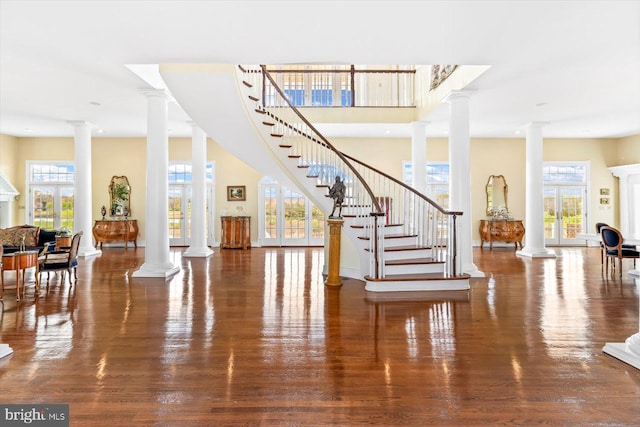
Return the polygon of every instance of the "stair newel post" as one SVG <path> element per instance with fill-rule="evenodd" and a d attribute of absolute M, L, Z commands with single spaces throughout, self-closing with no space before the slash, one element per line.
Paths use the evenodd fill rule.
<path fill-rule="evenodd" d="M 452 232 L 453 232 L 451 245 L 453 247 L 449 249 L 450 257 L 452 260 L 452 273 L 453 277 L 457 276 L 457 228 L 456 221 L 457 215 L 453 212 L 452 219 Z"/>
<path fill-rule="evenodd" d="M 329 218 L 327 222 L 329 226 L 329 255 L 328 274 L 324 284 L 327 286 L 331 286 L 338 287 L 342 285 L 340 274 L 340 259 L 341 237 L 341 231 L 344 223 L 344 219 L 335 219 Z"/>
<path fill-rule="evenodd" d="M 264 66 L 261 66 L 261 73 L 260 73 L 262 77 L 262 94 L 261 101 L 263 109 L 267 106 L 265 104 L 266 96 L 266 78 L 264 70 L 265 70 Z"/>

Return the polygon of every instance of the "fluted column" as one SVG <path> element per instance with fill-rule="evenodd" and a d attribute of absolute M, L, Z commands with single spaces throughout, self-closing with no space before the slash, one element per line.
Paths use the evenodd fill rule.
<path fill-rule="evenodd" d="M 167 92 L 163 90 L 146 92 L 148 104 L 147 132 L 146 197 L 145 228 L 145 261 L 138 271 L 133 272 L 132 277 L 157 277 L 168 278 L 179 271 L 179 266 L 175 266 L 171 263 L 169 255 L 168 186 L 168 108 L 169 96 Z"/>
<path fill-rule="evenodd" d="M 462 211 L 463 215 L 457 219 L 458 227 L 458 256 L 460 260 L 460 271 L 475 277 L 484 277 L 484 273 L 477 268 L 473 262 L 472 233 L 471 185 L 470 166 L 470 141 L 469 118 L 469 95 L 461 91 L 453 91 L 444 99 L 449 105 L 450 118 L 449 127 L 449 155 L 450 171 L 449 194 L 449 209 L 455 211 Z"/>
<path fill-rule="evenodd" d="M 206 223 L 206 136 L 204 131 L 194 123 L 192 123 L 192 184 L 191 207 L 191 246 L 184 252 L 183 256 L 188 257 L 205 257 L 209 256 L 214 252 L 207 246 Z"/>
<path fill-rule="evenodd" d="M 540 122 L 533 122 L 527 125 L 526 134 L 526 188 L 525 227 L 526 231 L 525 238 L 525 245 L 523 249 L 517 252 L 517 255 L 535 258 L 551 258 L 555 257 L 555 252 L 545 248 L 544 233 L 544 207 L 543 164 L 543 143 L 542 130 L 544 123 Z"/>
<path fill-rule="evenodd" d="M 329 255 L 328 274 L 325 282 L 325 286 L 338 287 L 343 285 L 340 275 L 340 264 L 341 242 L 341 233 L 344 222 L 344 219 L 326 219 L 329 227 Z"/>
<path fill-rule="evenodd" d="M 93 244 L 92 229 L 92 170 L 91 147 L 91 130 L 92 126 L 89 122 L 83 121 L 69 121 L 68 123 L 74 127 L 74 152 L 75 168 L 74 191 L 74 216 L 73 233 L 83 232 L 78 251 L 78 256 L 84 257 L 101 254 L 101 251 L 96 249 Z"/>
<path fill-rule="evenodd" d="M 426 194 L 426 128 L 427 122 L 416 121 L 411 123 L 412 139 L 411 138 L 412 182 L 413 188 L 423 194 Z"/>

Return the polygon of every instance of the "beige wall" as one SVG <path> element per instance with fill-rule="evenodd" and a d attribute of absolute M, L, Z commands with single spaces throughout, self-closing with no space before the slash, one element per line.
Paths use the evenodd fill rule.
<path fill-rule="evenodd" d="M 110 203 L 108 188 L 112 176 L 127 176 L 132 189 L 131 202 L 132 217 L 138 220 L 140 230 L 139 241 L 145 241 L 146 138 L 92 138 L 92 213 L 94 220 L 101 217 L 100 209 L 104 205 L 108 207 Z M 218 218 L 223 208 L 234 210 L 236 206 L 241 206 L 252 218 L 252 240 L 257 240 L 257 187 L 262 175 L 229 153 L 209 138 L 207 144 L 207 158 L 215 164 L 215 217 Z M 73 138 L 18 138 L 0 135 L 0 171 L 7 176 L 22 194 L 24 194 L 26 162 L 30 160 L 53 160 L 68 161 L 74 159 L 74 145 Z M 191 161 L 191 138 L 171 138 L 169 144 L 169 161 Z M 227 185 L 245 185 L 247 189 L 247 202 L 228 202 L 226 198 L 226 189 Z M 14 217 L 11 224 L 20 224 L 25 222 L 25 200 L 22 196 L 18 203 L 14 203 Z M 220 224 L 216 221 L 216 240 L 220 239 Z"/>
<path fill-rule="evenodd" d="M 640 134 L 619 139 L 619 153 L 617 165 L 622 165 L 635 164 L 640 163 Z"/>
<path fill-rule="evenodd" d="M 17 200 L 11 201 L 8 214 L 9 217 L 6 223 L 11 224 L 17 224 L 19 221 L 16 214 L 17 211 L 16 206 L 20 203 L 20 199 L 23 197 L 23 191 L 18 187 L 18 183 L 24 181 L 24 179 L 20 179 L 17 174 L 17 160 L 18 138 L 11 136 L 0 134 L 0 175 L 1 175 L 12 183 L 20 193 Z M 4 218 L 0 219 L 0 223 L 5 224 Z"/>
<path fill-rule="evenodd" d="M 640 162 L 640 135 L 619 139 L 548 139 L 544 141 L 544 161 L 588 161 L 590 165 L 591 183 L 589 188 L 590 224 L 601 221 L 616 225 L 618 216 L 617 181 L 606 168 L 617 165 Z M 474 138 L 471 142 L 471 184 L 473 239 L 479 240 L 477 228 L 480 219 L 485 217 L 485 185 L 489 175 L 504 175 L 509 186 L 508 205 L 514 217 L 525 219 L 525 141 L 521 138 L 506 139 Z M 92 211 L 94 218 L 100 218 L 100 206 L 109 204 L 108 186 L 112 175 L 126 175 L 132 187 L 132 215 L 140 222 L 141 240 L 144 240 L 146 164 L 146 138 L 93 138 L 92 145 L 93 202 Z M 220 147 L 215 141 L 207 139 L 207 158 L 215 164 L 215 219 L 225 209 L 233 211 L 239 205 L 252 217 L 252 240 L 257 240 L 257 188 L 262 175 Z M 27 160 L 72 160 L 74 156 L 73 138 L 17 138 L 0 134 L 0 171 L 9 178 L 23 195 L 24 191 L 25 164 Z M 399 179 L 402 179 L 402 161 L 411 158 L 411 143 L 409 138 L 379 139 L 350 138 L 336 138 L 331 140 L 340 149 Z M 172 161 L 191 161 L 191 138 L 170 138 L 168 158 Z M 446 138 L 434 138 L 427 141 L 427 159 L 431 161 L 448 161 L 448 144 Z M 245 185 L 247 189 L 247 202 L 227 202 L 226 197 L 227 185 Z M 612 205 L 605 206 L 599 204 L 599 188 L 612 188 Z M 16 204 L 13 223 L 21 223 L 25 221 L 24 196 Z M 216 220 L 216 241 L 220 236 L 220 223 Z"/>

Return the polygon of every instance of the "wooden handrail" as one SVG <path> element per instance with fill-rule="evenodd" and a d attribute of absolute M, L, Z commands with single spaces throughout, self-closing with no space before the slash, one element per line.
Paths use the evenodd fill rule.
<path fill-rule="evenodd" d="M 437 209 L 442 213 L 446 215 L 463 215 L 463 211 L 451 211 L 443 209 L 443 208 L 431 199 L 425 195 L 419 192 L 414 188 L 376 168 L 369 165 L 347 154 L 344 154 L 345 157 L 381 175 L 406 189 L 426 201 Z"/>
<path fill-rule="evenodd" d="M 364 188 L 369 195 L 374 208 L 374 212 L 378 214 L 385 215 L 375 195 L 365 180 L 341 152 L 334 147 L 302 114 L 296 107 L 292 105 L 285 93 L 281 89 L 267 70 L 266 65 L 260 65 L 263 71 L 263 75 L 268 79 L 275 90 L 300 119 L 304 123 L 320 138 L 324 146 L 334 152 L 351 171 Z"/>

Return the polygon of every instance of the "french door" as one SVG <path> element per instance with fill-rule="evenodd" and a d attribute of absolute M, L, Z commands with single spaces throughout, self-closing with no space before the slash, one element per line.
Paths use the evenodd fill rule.
<path fill-rule="evenodd" d="M 550 245 L 575 245 L 584 244 L 584 240 L 576 240 L 575 235 L 586 232 L 586 214 L 585 210 L 586 192 L 586 186 L 550 185 L 544 185 L 544 224 L 545 244 Z"/>
<path fill-rule="evenodd" d="M 308 198 L 301 193 L 282 186 L 273 182 L 261 185 L 259 233 L 260 237 L 260 244 L 264 246 L 324 246 L 325 215 Z"/>
<path fill-rule="evenodd" d="M 192 237 L 191 232 L 192 204 L 192 185 L 186 184 L 170 184 L 168 193 L 169 205 L 169 232 L 170 246 L 190 246 Z M 212 230 L 209 206 L 211 205 L 212 184 L 207 183 L 205 223 L 207 239 L 207 245 L 213 244 L 213 237 L 210 233 Z"/>
<path fill-rule="evenodd" d="M 72 185 L 61 184 L 55 185 L 32 185 L 30 188 L 31 198 L 30 203 L 31 207 L 30 214 L 30 223 L 41 228 L 50 230 L 64 227 L 73 230 L 74 188 Z"/>
<path fill-rule="evenodd" d="M 169 232 L 170 246 L 187 246 L 191 244 L 191 186 L 183 184 L 171 184 L 168 191 L 169 207 Z"/>

